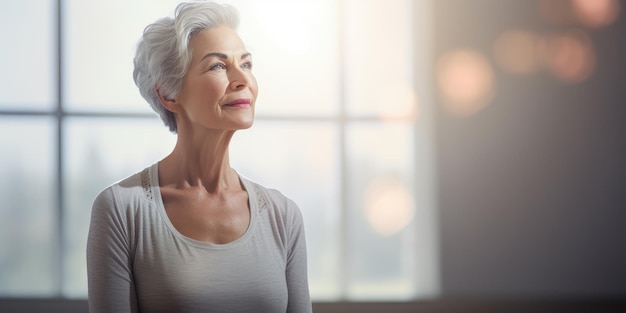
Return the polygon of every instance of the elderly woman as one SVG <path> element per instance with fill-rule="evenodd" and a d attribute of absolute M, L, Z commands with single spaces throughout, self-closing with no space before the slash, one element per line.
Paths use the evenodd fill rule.
<path fill-rule="evenodd" d="M 236 32 L 238 17 L 234 7 L 207 2 L 191 2 L 178 5 L 174 18 L 162 18 L 146 28 L 139 43 L 135 59 L 134 79 L 142 94 L 178 139 L 173 151 L 162 160 L 102 191 L 94 201 L 87 248 L 89 304 L 91 313 L 106 312 L 312 312 L 307 279 L 305 239 L 301 214 L 295 203 L 277 191 L 266 188 L 239 175 L 229 164 L 229 144 L 236 130 L 249 128 L 253 124 L 257 85 L 252 72 L 251 55 Z"/>

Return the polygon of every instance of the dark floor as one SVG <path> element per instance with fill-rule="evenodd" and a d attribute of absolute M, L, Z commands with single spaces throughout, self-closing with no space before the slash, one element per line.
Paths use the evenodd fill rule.
<path fill-rule="evenodd" d="M 546 300 L 535 300 L 531 301 L 517 300 L 441 300 L 395 303 L 350 303 L 346 302 L 336 303 L 315 303 L 313 307 L 315 313 L 385 313 L 389 312 L 400 313 L 408 312 L 431 313 L 530 313 L 588 313 L 626 313 L 626 298 L 617 300 L 570 300 L 566 301 Z M 55 313 L 84 313 L 88 312 L 86 300 L 38 299 L 0 299 L 0 313 L 34 313 L 38 312 Z"/>

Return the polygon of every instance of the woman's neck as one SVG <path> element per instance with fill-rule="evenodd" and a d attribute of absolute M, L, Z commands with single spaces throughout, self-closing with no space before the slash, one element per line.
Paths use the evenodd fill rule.
<path fill-rule="evenodd" d="M 179 133 L 176 145 L 172 153 L 159 163 L 159 183 L 162 187 L 166 186 L 179 189 L 193 187 L 203 188 L 210 193 L 218 193 L 222 191 L 241 188 L 238 174 L 230 167 L 229 158 L 229 145 L 234 132 L 215 131 L 206 133 L 201 136 L 191 136 Z"/>

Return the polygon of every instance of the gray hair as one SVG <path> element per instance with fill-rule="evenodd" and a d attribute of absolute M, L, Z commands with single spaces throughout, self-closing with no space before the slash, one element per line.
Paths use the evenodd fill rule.
<path fill-rule="evenodd" d="M 173 133 L 177 133 L 177 126 L 174 113 L 166 109 L 162 104 L 156 90 L 166 99 L 173 99 L 180 90 L 191 60 L 191 52 L 188 47 L 191 38 L 196 32 L 224 25 L 236 30 L 239 23 L 238 11 L 230 5 L 200 1 L 180 3 L 176 8 L 173 18 L 169 17 L 162 18 L 145 28 L 138 44 L 134 61 L 133 78 L 142 95 Z"/>

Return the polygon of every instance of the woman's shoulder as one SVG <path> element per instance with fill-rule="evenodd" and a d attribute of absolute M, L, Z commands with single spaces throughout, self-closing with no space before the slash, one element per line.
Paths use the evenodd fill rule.
<path fill-rule="evenodd" d="M 254 192 L 258 200 L 265 200 L 277 204 L 284 204 L 290 202 L 294 202 L 290 198 L 283 194 L 282 192 L 275 188 L 268 187 L 250 179 L 243 176 L 239 176 L 244 180 L 244 184 L 247 188 L 253 190 L 248 190 L 249 193 Z"/>
<path fill-rule="evenodd" d="M 103 207 L 111 209 L 118 208 L 116 209 L 127 208 L 133 204 L 141 203 L 147 200 L 153 200 L 153 190 L 150 178 L 151 174 L 151 166 L 144 169 L 118 181 L 104 188 L 96 197 L 93 205 L 94 209 Z"/>
<path fill-rule="evenodd" d="M 241 178 L 245 180 L 246 187 L 250 188 L 249 193 L 253 192 L 260 211 L 269 210 L 279 214 L 290 219 L 301 215 L 300 209 L 296 202 L 279 190 L 275 188 L 265 186 L 259 183 L 243 177 Z"/>

